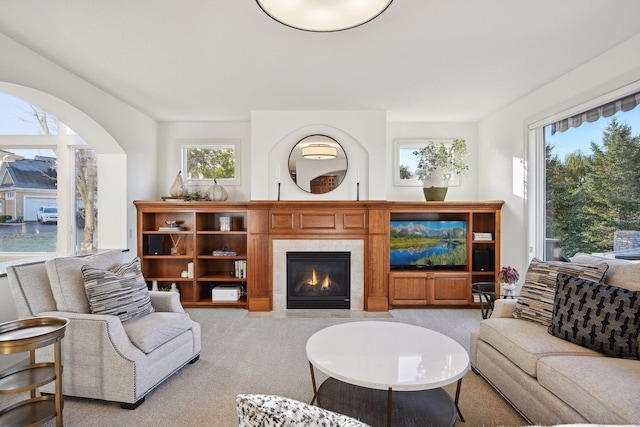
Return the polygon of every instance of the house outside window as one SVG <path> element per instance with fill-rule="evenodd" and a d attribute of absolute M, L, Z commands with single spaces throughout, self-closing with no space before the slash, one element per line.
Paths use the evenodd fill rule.
<path fill-rule="evenodd" d="M 50 114 L 17 98 L 0 93 L 0 201 L 0 254 L 7 256 L 16 253 L 72 252 L 96 247 L 95 236 L 95 227 L 97 216 L 93 214 L 93 225 L 88 232 L 83 220 L 85 216 L 84 196 L 87 190 L 81 191 L 82 173 L 90 169 L 92 182 L 97 182 L 97 168 L 86 168 L 87 160 L 79 161 L 75 159 L 91 159 L 95 167 L 95 160 L 85 143 L 80 137 Z M 67 156 L 62 164 L 70 164 L 75 172 L 75 178 L 70 177 L 67 197 L 59 198 L 58 190 L 66 190 L 59 187 L 58 165 L 59 155 Z M 64 220 L 72 234 L 71 239 L 57 232 L 58 224 Z M 69 200 L 69 209 L 59 209 L 59 200 Z M 97 207 L 97 193 L 95 186 L 90 196 Z M 76 213 L 58 218 L 57 211 Z M 90 153 L 88 158 L 79 153 Z"/>

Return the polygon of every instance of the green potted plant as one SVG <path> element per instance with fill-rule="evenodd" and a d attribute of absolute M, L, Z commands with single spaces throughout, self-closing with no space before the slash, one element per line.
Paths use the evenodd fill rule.
<path fill-rule="evenodd" d="M 458 138 L 449 143 L 429 141 L 425 146 L 414 152 L 418 159 L 418 176 L 423 182 L 423 190 L 427 201 L 434 200 L 444 200 L 448 189 L 449 181 L 454 174 L 457 175 L 463 174 L 469 170 L 465 160 L 469 153 L 467 148 L 466 141 Z"/>

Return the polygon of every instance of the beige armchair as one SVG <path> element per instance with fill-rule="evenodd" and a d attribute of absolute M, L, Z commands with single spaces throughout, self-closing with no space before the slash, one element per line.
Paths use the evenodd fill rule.
<path fill-rule="evenodd" d="M 119 402 L 123 408 L 134 409 L 144 402 L 146 395 L 165 380 L 187 364 L 198 360 L 201 348 L 200 325 L 190 319 L 181 306 L 178 294 L 165 292 L 148 292 L 152 308 L 137 317 L 123 321 L 118 315 L 106 314 L 93 314 L 86 292 L 82 269 L 86 265 L 110 271 L 123 264 L 122 251 L 111 251 L 87 257 L 56 258 L 45 262 L 9 266 L 6 270 L 19 317 L 48 316 L 58 316 L 70 319 L 62 344 L 63 382 L 63 395 Z M 37 361 L 53 361 L 53 352 L 48 347 L 37 351 L 36 356 Z M 54 393 L 53 386 L 40 388 L 44 393 Z"/>

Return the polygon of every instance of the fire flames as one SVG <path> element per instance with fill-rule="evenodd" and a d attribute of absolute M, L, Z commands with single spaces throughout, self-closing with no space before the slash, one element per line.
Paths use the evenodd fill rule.
<path fill-rule="evenodd" d="M 322 281 L 321 285 L 321 289 L 326 290 L 330 288 L 331 282 L 328 274 L 327 273 Z M 308 282 L 309 285 L 314 286 L 319 284 L 316 271 L 317 270 L 313 269 L 311 277 Z"/>

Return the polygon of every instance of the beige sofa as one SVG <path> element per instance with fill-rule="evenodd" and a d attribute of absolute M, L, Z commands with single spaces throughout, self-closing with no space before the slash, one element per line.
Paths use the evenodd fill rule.
<path fill-rule="evenodd" d="M 608 424 L 640 424 L 640 361 L 608 357 L 601 353 L 561 339 L 549 334 L 547 326 L 520 318 L 513 318 L 516 300 L 497 300 L 491 317 L 481 322 L 479 330 L 471 335 L 471 363 L 474 371 L 480 374 L 518 410 L 530 423 L 544 425 L 575 423 Z M 608 284 L 636 291 L 640 289 L 640 263 L 578 254 L 571 261 L 578 263 L 596 264 L 605 262 L 609 265 L 603 282 Z"/>
<path fill-rule="evenodd" d="M 81 269 L 91 266 L 93 273 L 103 271 L 105 275 L 125 265 L 130 266 L 137 262 L 123 263 L 122 251 L 110 251 L 86 257 L 69 257 L 7 267 L 7 275 L 19 317 L 58 316 L 70 319 L 62 343 L 63 395 L 119 402 L 123 408 L 134 409 L 145 400 L 145 396 L 166 379 L 188 363 L 198 360 L 201 348 L 200 325 L 190 319 L 181 306 L 178 293 L 160 292 L 148 292 L 141 273 L 136 276 L 139 292 L 144 294 L 144 304 L 130 304 L 147 307 L 146 311 L 132 318 L 109 314 L 94 314 L 85 290 L 87 285 Z M 53 345 L 36 350 L 37 362 L 53 361 Z M 51 383 L 39 389 L 43 392 L 53 394 L 55 386 Z M 122 280 L 132 280 L 127 273 Z M 118 313 L 122 313 L 122 306 L 117 306 Z"/>

